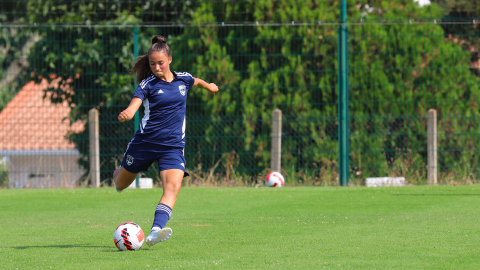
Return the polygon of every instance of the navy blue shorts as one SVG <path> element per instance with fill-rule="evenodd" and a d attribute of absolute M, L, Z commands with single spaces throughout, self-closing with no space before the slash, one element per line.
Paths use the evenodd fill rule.
<path fill-rule="evenodd" d="M 157 160 L 159 172 L 170 169 L 179 169 L 184 171 L 184 177 L 189 176 L 189 174 L 185 172 L 185 166 L 186 162 L 184 156 L 184 148 L 158 145 L 144 142 L 135 142 L 133 139 L 128 145 L 122 161 L 122 166 L 128 171 L 132 173 L 138 173 L 142 171 L 147 171 L 151 164 Z"/>

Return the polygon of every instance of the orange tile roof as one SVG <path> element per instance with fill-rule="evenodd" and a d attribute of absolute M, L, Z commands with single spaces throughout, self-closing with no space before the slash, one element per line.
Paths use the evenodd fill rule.
<path fill-rule="evenodd" d="M 0 113 L 0 149 L 9 150 L 29 150 L 52 149 L 72 149 L 76 147 L 66 137 L 70 132 L 79 133 L 85 129 L 85 122 L 79 121 L 71 125 L 68 117 L 71 110 L 66 101 L 62 103 L 56 104 L 51 103 L 48 93 L 46 98 L 43 98 L 45 89 L 49 87 L 58 87 L 59 78 L 50 84 L 44 78 L 39 84 L 35 84 L 33 81 L 26 84 L 21 90 L 8 104 Z"/>

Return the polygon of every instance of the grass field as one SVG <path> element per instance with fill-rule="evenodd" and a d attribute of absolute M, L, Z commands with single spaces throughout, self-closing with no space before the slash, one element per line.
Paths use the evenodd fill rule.
<path fill-rule="evenodd" d="M 161 195 L 161 189 L 139 190 L 127 190 L 119 194 L 112 189 L 38 190 L 0 190 L 0 226 L 3 238 L 0 247 L 0 268 L 9 269 L 175 269 L 179 268 L 232 269 L 246 268 L 275 269 L 480 269 L 480 186 L 440 186 L 434 187 L 413 186 L 376 188 L 356 187 L 210 188 L 182 188 L 169 225 L 174 231 L 171 239 L 150 248 L 146 245 L 138 252 L 119 252 L 113 244 L 113 232 L 120 223 L 130 221 L 138 223 L 148 235 L 155 208 Z"/>

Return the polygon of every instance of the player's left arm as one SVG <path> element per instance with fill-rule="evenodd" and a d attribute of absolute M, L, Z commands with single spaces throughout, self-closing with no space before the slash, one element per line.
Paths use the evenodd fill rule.
<path fill-rule="evenodd" d="M 208 83 L 203 80 L 198 78 L 194 78 L 194 82 L 193 86 L 196 87 L 203 88 L 207 90 L 211 93 L 214 94 L 219 91 L 219 89 L 217 85 L 213 83 Z"/>

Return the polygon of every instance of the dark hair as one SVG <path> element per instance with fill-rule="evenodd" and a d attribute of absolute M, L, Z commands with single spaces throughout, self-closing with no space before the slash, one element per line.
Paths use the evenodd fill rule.
<path fill-rule="evenodd" d="M 139 56 L 130 71 L 131 74 L 136 74 L 137 83 L 139 83 L 151 75 L 151 70 L 149 66 L 149 57 L 151 53 L 156 51 L 158 52 L 162 51 L 169 57 L 171 57 L 171 51 L 169 47 L 166 42 L 166 40 L 163 36 L 157 35 L 152 38 L 152 44 L 148 51 L 146 55 Z"/>

